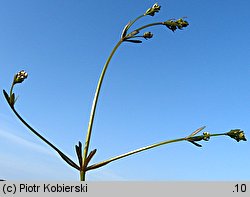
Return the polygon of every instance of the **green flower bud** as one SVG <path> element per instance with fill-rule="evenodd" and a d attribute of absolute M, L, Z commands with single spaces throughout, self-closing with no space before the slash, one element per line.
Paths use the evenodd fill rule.
<path fill-rule="evenodd" d="M 203 147 L 201 145 L 196 142 L 199 141 L 203 140 L 208 141 L 210 138 L 210 134 L 208 132 L 204 132 L 203 135 L 195 136 L 194 137 L 192 132 L 191 136 L 189 136 L 186 138 L 187 140 L 188 141 L 199 147 Z M 201 130 L 200 128 L 199 130 Z"/>
<path fill-rule="evenodd" d="M 244 132 L 239 129 L 235 129 L 230 131 L 226 134 L 229 136 L 234 139 L 238 142 L 241 140 L 246 141 L 248 140 L 245 138 Z"/>
<path fill-rule="evenodd" d="M 162 23 L 165 25 L 166 25 L 166 27 L 173 31 L 173 32 L 177 29 L 175 21 L 171 20 L 169 20 Z"/>
<path fill-rule="evenodd" d="M 149 39 L 153 37 L 153 34 L 150 32 L 145 32 L 143 35 L 143 36 L 145 39 Z"/>
<path fill-rule="evenodd" d="M 181 18 L 177 20 L 168 20 L 164 22 L 163 21 L 163 25 L 167 25 L 165 26 L 174 32 L 177 28 L 179 29 L 183 29 L 183 28 L 188 26 L 189 24 L 189 23 Z"/>
<path fill-rule="evenodd" d="M 14 80 L 13 84 L 14 82 L 14 84 L 21 83 L 28 77 L 28 73 L 27 73 L 23 70 L 19 72 L 15 75 Z"/>
<path fill-rule="evenodd" d="M 180 29 L 184 28 L 182 27 L 186 27 L 190 24 L 186 21 L 185 21 L 181 18 L 177 20 L 176 21 L 177 27 Z"/>
<path fill-rule="evenodd" d="M 148 15 L 153 16 L 155 15 L 155 13 L 160 11 L 161 6 L 159 6 L 156 2 L 152 7 L 147 10 L 144 15 Z"/>
<path fill-rule="evenodd" d="M 208 141 L 210 138 L 210 134 L 208 132 L 204 132 L 203 135 L 203 140 Z"/>

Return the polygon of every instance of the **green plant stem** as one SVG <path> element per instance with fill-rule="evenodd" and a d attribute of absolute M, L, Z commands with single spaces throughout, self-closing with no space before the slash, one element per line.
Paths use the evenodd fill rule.
<path fill-rule="evenodd" d="M 217 136 L 227 135 L 227 133 L 221 133 L 217 134 L 210 134 L 210 137 Z"/>
<path fill-rule="evenodd" d="M 10 90 L 10 96 L 9 94 L 10 98 L 13 92 L 13 89 L 15 84 L 14 81 L 15 81 L 15 77 L 14 77 Z"/>
<path fill-rule="evenodd" d="M 69 165 L 78 170 L 80 170 L 80 167 L 69 158 L 61 151 L 50 142 L 41 135 L 26 122 L 19 114 L 15 109 L 14 107 L 10 106 L 12 110 L 14 113 L 23 124 L 28 128 L 37 136 L 43 141 L 56 151 L 61 157 L 64 161 L 68 163 Z M 9 102 L 8 103 L 9 105 Z"/>
<path fill-rule="evenodd" d="M 119 155 L 115 157 L 109 159 L 96 164 L 94 164 L 88 167 L 87 170 L 92 170 L 103 166 L 111 162 L 128 156 L 150 149 L 167 144 L 177 142 L 186 140 L 186 138 L 179 138 L 177 139 L 164 141 L 159 143 L 154 144 L 147 146 L 131 151 L 124 154 Z"/>
<path fill-rule="evenodd" d="M 180 138 L 172 140 L 168 140 L 158 143 L 147 146 L 131 151 L 124 154 L 119 155 L 115 157 L 109 159 L 92 165 L 88 167 L 87 166 L 87 171 L 90 170 L 92 170 L 103 166 L 109 163 L 122 158 L 138 153 L 144 151 L 160 146 L 171 143 L 183 141 L 190 139 L 187 137 L 183 137 L 185 138 Z M 226 135 L 226 133 L 221 133 L 219 134 L 211 134 L 210 137 L 215 136 L 219 136 Z M 202 134 L 201 136 L 203 136 Z"/>
<path fill-rule="evenodd" d="M 138 28 L 127 34 L 127 37 L 126 35 L 124 39 L 126 39 L 124 40 L 137 37 L 139 36 L 131 36 L 132 32 L 138 32 L 143 29 L 153 26 L 160 25 L 165 25 L 161 22 L 155 22 L 157 23 L 152 23 L 147 25 L 141 26 L 143 27 Z M 139 37 L 141 37 L 140 35 Z"/>
<path fill-rule="evenodd" d="M 123 41 L 129 38 L 128 36 L 129 34 L 123 38 L 116 44 L 106 62 L 104 66 L 98 82 L 94 97 L 91 110 L 88 126 L 87 134 L 86 137 L 84 150 L 83 155 L 83 163 L 81 167 L 80 174 L 80 179 L 81 181 L 85 181 L 86 171 L 88 170 L 84 169 L 87 167 L 86 163 L 86 159 L 88 155 L 88 153 L 90 142 L 92 131 L 93 124 L 95 115 L 96 108 L 98 101 L 99 95 L 104 77 L 109 64 L 114 54 Z M 135 30 L 135 31 L 139 31 L 148 27 L 159 25 L 163 25 L 163 23 L 162 22 L 158 22 L 156 23 L 152 23 L 141 27 Z M 129 29 L 136 21 L 145 16 L 146 15 L 142 15 L 133 20 L 129 25 L 127 29 Z M 121 158 L 119 157 L 120 158 L 115 158 L 115 160 Z M 140 152 L 144 150 L 139 150 L 139 152 Z M 133 154 L 135 153 L 131 153 L 128 155 Z M 126 156 L 121 156 L 124 157 Z"/>
<path fill-rule="evenodd" d="M 144 15 L 141 15 L 132 21 L 129 25 L 127 29 L 128 30 L 136 21 L 145 16 L 147 15 L 142 14 Z"/>
<path fill-rule="evenodd" d="M 80 170 L 80 181 L 85 181 L 85 176 L 86 172 L 84 170 Z"/>
<path fill-rule="evenodd" d="M 88 155 L 88 153 L 90 142 L 92 131 L 93 124 L 95 115 L 96 108 L 98 101 L 99 95 L 104 77 L 109 64 L 114 54 L 123 41 L 129 37 L 125 36 L 124 38 L 120 39 L 118 43 L 116 44 L 106 62 L 104 66 L 98 82 L 94 97 L 91 110 L 88 126 L 87 134 L 86 137 L 84 150 L 83 155 L 83 163 L 81 167 L 80 175 L 80 179 L 81 181 L 85 181 L 86 172 L 87 170 L 85 169 L 87 165 L 86 164 L 86 159 Z M 161 22 L 155 22 L 157 23 L 152 23 L 141 27 L 135 30 L 135 31 L 139 31 L 146 28 L 153 26 L 159 25 L 163 25 L 163 23 Z M 128 27 L 128 30 L 136 21 L 145 16 L 146 15 L 142 15 L 138 17 L 133 21 L 131 23 Z M 139 152 L 143 151 L 144 150 L 140 150 Z M 115 160 L 118 159 L 120 158 L 116 158 Z M 135 153 L 130 153 L 133 154 Z"/>
<path fill-rule="evenodd" d="M 153 26 L 159 25 L 163 25 L 163 23 L 161 22 L 155 22 L 157 23 L 152 23 L 141 27 L 133 31 L 139 31 L 146 28 Z"/>
<path fill-rule="evenodd" d="M 86 159 L 88 155 L 88 152 L 90 141 L 92 130 L 95 114 L 97 104 L 102 84 L 106 71 L 111 60 L 118 47 L 120 46 L 123 41 L 123 39 L 121 39 L 116 45 L 113 49 L 104 66 L 98 82 L 94 97 L 91 110 L 87 133 L 86 137 L 85 146 L 83 154 L 83 166 L 86 166 Z M 84 168 L 83 167 L 83 172 L 80 173 L 81 181 L 84 181 L 85 179 L 85 174 L 86 172 Z"/>
<path fill-rule="evenodd" d="M 13 93 L 14 83 L 13 82 L 10 90 L 10 97 Z"/>

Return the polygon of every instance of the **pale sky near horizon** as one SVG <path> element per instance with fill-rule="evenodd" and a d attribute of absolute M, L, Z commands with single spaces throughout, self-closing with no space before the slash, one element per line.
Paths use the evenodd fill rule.
<path fill-rule="evenodd" d="M 202 149 L 187 142 L 180 142 L 160 147 L 119 160 L 87 174 L 87 180 L 103 181 L 116 180 L 136 181 L 189 180 L 193 181 L 206 180 L 250 180 L 250 147 L 249 143 L 250 129 L 250 87 L 250 38 L 249 34 L 250 2 L 246 0 L 215 1 L 195 0 L 185 1 L 161 0 L 157 3 L 163 7 L 154 17 L 148 16 L 135 23 L 135 28 L 149 23 L 184 17 L 190 24 L 187 28 L 173 32 L 163 26 L 158 26 L 147 29 L 154 34 L 153 39 L 145 40 L 141 44 L 123 43 L 114 56 L 107 71 L 101 92 L 94 124 L 90 150 L 97 148 L 92 164 L 143 146 L 169 139 L 185 137 L 201 126 L 206 126 L 205 131 L 212 133 L 226 132 L 232 129 L 243 129 L 248 141 L 237 142 L 229 137 L 213 137 L 208 142 L 202 141 Z M 16 104 L 17 111 L 32 125 L 76 162 L 75 146 L 79 140 L 84 143 L 92 101 L 99 76 L 106 59 L 120 37 L 122 29 L 129 21 L 142 14 L 156 2 L 151 0 L 121 1 L 44 0 L 33 1 L 29 0 L 0 0 L 0 89 L 9 90 L 14 74 L 23 69 L 29 73 L 28 79 L 14 88 L 19 97 Z M 78 172 L 66 165 L 52 149 L 38 139 L 17 119 L 8 106 L 2 94 L 0 98 L 0 179 L 15 180 L 79 180 Z"/>

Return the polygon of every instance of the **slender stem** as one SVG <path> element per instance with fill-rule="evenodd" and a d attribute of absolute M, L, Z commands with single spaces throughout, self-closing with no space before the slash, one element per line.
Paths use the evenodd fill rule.
<path fill-rule="evenodd" d="M 14 89 L 16 75 L 15 75 L 10 89 L 10 96 L 9 94 L 10 98 L 13 92 L 13 87 Z"/>
<path fill-rule="evenodd" d="M 128 156 L 150 149 L 167 144 L 177 142 L 186 140 L 186 138 L 179 138 L 177 139 L 164 141 L 159 143 L 154 144 L 147 146 L 131 151 L 124 154 L 119 155 L 115 157 L 109 159 L 96 164 L 94 164 L 88 167 L 87 170 L 92 170 L 103 166 L 111 162 Z"/>
<path fill-rule="evenodd" d="M 128 30 L 136 21 L 145 16 L 147 16 L 143 14 L 143 15 L 140 16 L 133 20 L 129 25 L 127 29 Z"/>
<path fill-rule="evenodd" d="M 139 31 L 146 28 L 153 26 L 159 25 L 163 25 L 163 23 L 161 22 L 155 22 L 157 23 L 152 23 L 141 27 L 135 30 L 135 31 Z"/>
<path fill-rule="evenodd" d="M 184 138 L 180 138 L 172 140 L 168 140 L 158 143 L 147 146 L 131 151 L 114 157 L 109 159 L 92 165 L 88 167 L 87 166 L 87 171 L 90 170 L 92 170 L 103 166 L 109 163 L 122 158 L 138 153 L 150 149 L 167 144 L 177 142 L 188 140 L 190 138 L 185 137 Z M 210 134 L 210 137 L 217 136 L 227 135 L 225 134 L 227 133 L 220 133 L 218 134 Z M 204 135 L 199 135 L 202 136 Z"/>
<path fill-rule="evenodd" d="M 157 23 L 153 23 L 146 25 L 145 25 L 141 27 L 136 29 L 130 33 L 127 34 L 124 39 L 126 42 L 127 39 L 139 37 L 144 37 L 142 36 L 134 36 L 133 32 L 138 32 L 138 34 L 140 30 L 153 26 L 160 25 L 165 25 L 161 22 L 155 22 Z"/>
<path fill-rule="evenodd" d="M 86 174 L 82 169 L 80 172 L 80 181 L 85 181 L 85 174 Z"/>
<path fill-rule="evenodd" d="M 157 23 L 153 23 L 146 25 L 143 26 L 134 30 L 133 32 L 139 31 L 138 32 L 143 29 L 153 26 L 159 25 L 163 25 L 163 23 L 161 22 L 155 22 Z M 132 32 L 130 34 L 129 32 L 125 38 L 125 39 L 132 38 L 130 36 Z"/>
<path fill-rule="evenodd" d="M 210 137 L 217 136 L 227 135 L 227 133 L 221 133 L 217 134 L 210 134 Z"/>
<path fill-rule="evenodd" d="M 26 122 L 19 114 L 15 109 L 14 107 L 10 106 L 13 111 L 20 121 L 27 127 L 37 136 L 43 141 L 56 151 L 61 157 L 64 161 L 66 161 L 69 165 L 78 170 L 80 170 L 80 167 L 76 164 L 62 152 L 50 142 L 41 135 Z M 9 105 L 9 102 L 8 103 Z"/>
<path fill-rule="evenodd" d="M 86 163 L 86 159 L 88 155 L 88 150 L 89 148 L 92 131 L 93 124 L 95 115 L 96 108 L 99 96 L 100 91 L 105 74 L 109 64 L 114 54 L 123 41 L 127 39 L 128 37 L 126 36 L 119 41 L 113 49 L 104 66 L 98 82 L 95 94 L 92 105 L 89 122 L 88 127 L 88 129 L 85 142 L 85 146 L 83 154 L 83 163 L 81 169 L 83 169 L 83 172 L 80 172 L 80 178 L 83 182 L 85 179 L 85 175 L 88 168 L 86 170 L 85 167 L 87 166 Z M 127 155 L 126 154 L 118 157 L 112 158 L 114 160 L 121 159 L 119 158 L 125 157 L 132 154 L 146 150 L 154 147 L 159 146 L 159 144 L 156 144 L 151 146 L 142 148 L 143 149 L 136 150 L 136 152 L 131 152 Z M 139 31 L 148 27 L 159 25 L 163 25 L 163 23 L 161 22 L 155 22 L 157 23 L 152 23 L 141 27 L 135 30 L 135 31 Z M 128 30 L 136 21 L 145 16 L 146 15 L 142 15 L 138 17 L 133 21 L 131 23 L 128 27 Z M 104 161 L 108 163 L 112 161 Z"/>
<path fill-rule="evenodd" d="M 83 156 L 83 166 L 85 166 L 86 162 L 86 158 L 87 158 L 90 141 L 92 131 L 93 123 L 95 115 L 96 108 L 99 96 L 100 91 L 105 74 L 109 64 L 114 54 L 117 49 L 121 44 L 123 41 L 123 39 L 121 39 L 116 45 L 113 49 L 104 66 L 101 74 L 99 78 L 98 84 L 96 90 L 92 105 L 89 122 L 88 127 L 87 135 L 86 136 L 85 146 Z M 83 169 L 84 170 L 81 174 L 81 180 L 85 180 L 85 172 L 87 172 Z"/>
<path fill-rule="evenodd" d="M 11 96 L 13 92 L 14 84 L 13 82 L 10 89 L 10 95 L 8 96 Z"/>

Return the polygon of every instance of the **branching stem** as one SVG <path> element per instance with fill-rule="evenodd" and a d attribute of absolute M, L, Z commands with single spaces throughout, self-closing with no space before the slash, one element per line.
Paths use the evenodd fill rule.
<path fill-rule="evenodd" d="M 15 108 L 11 106 L 8 100 L 7 101 L 10 106 L 10 107 L 19 120 L 32 132 L 43 141 L 57 152 L 65 162 L 67 162 L 69 165 L 78 170 L 80 170 L 80 167 L 68 157 L 61 151 L 49 141 L 40 134 L 25 121 L 19 114 L 15 109 Z"/>
<path fill-rule="evenodd" d="M 118 47 L 120 46 L 123 41 L 122 38 L 116 45 L 113 49 L 104 66 L 101 74 L 99 78 L 99 79 L 95 93 L 95 94 L 92 105 L 89 122 L 88 127 L 88 129 L 86 137 L 85 146 L 83 154 L 83 166 L 86 166 L 86 158 L 87 158 L 90 141 L 92 130 L 95 114 L 97 104 L 102 84 L 106 71 L 111 60 Z M 86 172 L 84 168 L 82 170 L 84 171 L 80 172 L 80 177 L 81 181 L 84 181 Z"/>
<path fill-rule="evenodd" d="M 167 144 L 174 143 L 174 142 L 178 142 L 187 140 L 188 142 L 189 138 L 190 137 L 183 137 L 185 138 L 180 138 L 172 140 L 168 140 L 161 142 L 157 143 L 147 146 L 131 151 L 114 157 L 109 159 L 92 165 L 88 167 L 87 166 L 87 171 L 90 170 L 92 170 L 103 166 L 113 161 L 124 158 L 125 157 L 138 153 L 144 151 L 160 146 Z M 226 133 L 221 133 L 217 134 L 210 134 L 210 137 L 217 136 L 226 135 Z M 204 136 L 202 135 L 201 135 L 199 136 Z"/>

